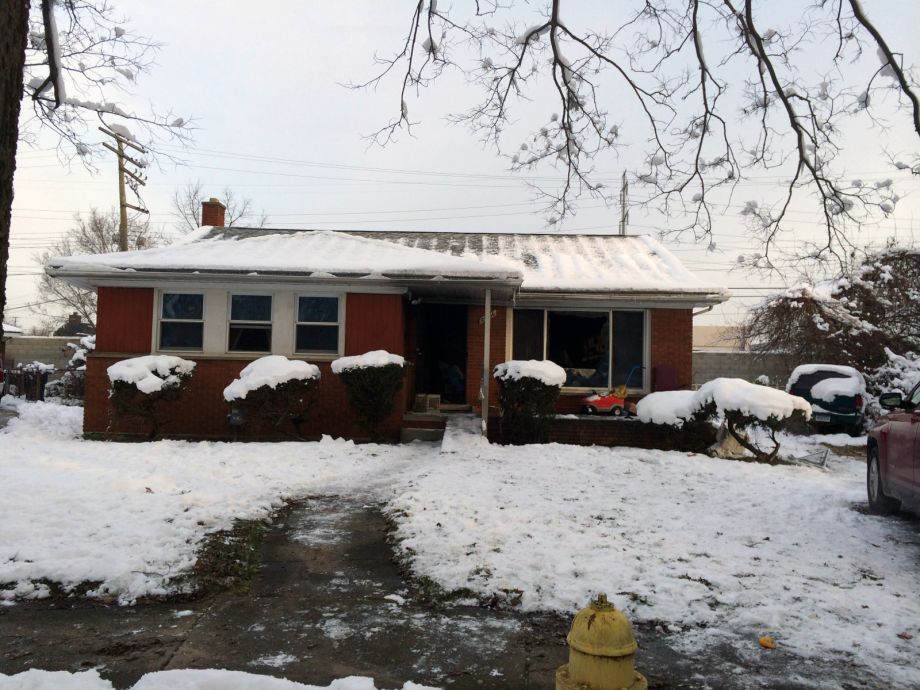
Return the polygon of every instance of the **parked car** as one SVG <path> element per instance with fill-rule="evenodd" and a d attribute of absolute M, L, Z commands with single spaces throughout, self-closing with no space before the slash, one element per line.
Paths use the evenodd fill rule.
<path fill-rule="evenodd" d="M 874 512 L 885 513 L 897 510 L 902 504 L 914 508 L 920 505 L 920 430 L 920 384 L 914 387 L 905 399 L 900 392 L 883 393 L 879 398 L 879 405 L 888 411 L 869 432 L 867 444 L 867 489 L 870 507 Z"/>
<path fill-rule="evenodd" d="M 836 365 L 818 364 L 807 364 L 796 367 L 789 379 L 786 388 L 788 393 L 804 398 L 812 405 L 812 424 L 820 428 L 841 427 L 853 435 L 861 434 L 864 426 L 864 417 L 865 381 L 861 373 L 852 367 Z"/>

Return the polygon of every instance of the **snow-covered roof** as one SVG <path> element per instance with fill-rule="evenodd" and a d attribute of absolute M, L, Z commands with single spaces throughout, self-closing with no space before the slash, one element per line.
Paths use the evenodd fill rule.
<path fill-rule="evenodd" d="M 508 264 L 456 257 L 359 236 L 330 231 L 291 232 L 264 230 L 243 234 L 227 234 L 205 230 L 182 242 L 163 247 L 125 252 L 51 258 L 46 265 L 60 271 L 181 271 L 306 274 L 321 278 L 344 277 L 430 277 L 520 280 L 520 273 Z"/>
<path fill-rule="evenodd" d="M 4 336 L 9 335 L 21 335 L 23 332 L 21 328 L 6 323 L 2 323 L 2 333 Z"/>
<path fill-rule="evenodd" d="M 319 279 L 333 277 L 371 277 L 404 278 L 434 277 L 502 280 L 519 284 L 522 292 L 545 293 L 646 293 L 723 301 L 730 295 L 723 286 L 705 283 L 683 266 L 679 259 L 653 237 L 645 235 L 613 235 L 360 231 L 292 230 L 225 227 L 203 228 L 180 243 L 164 247 L 124 253 L 53 258 L 46 264 L 54 273 L 65 274 L 99 271 L 153 271 L 269 273 L 291 273 Z"/>

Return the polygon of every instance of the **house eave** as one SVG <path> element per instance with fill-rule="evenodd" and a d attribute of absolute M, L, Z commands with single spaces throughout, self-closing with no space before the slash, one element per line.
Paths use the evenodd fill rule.
<path fill-rule="evenodd" d="M 635 308 L 653 307 L 662 308 L 693 308 L 718 305 L 726 301 L 732 296 L 728 290 L 672 291 L 627 290 L 607 291 L 577 291 L 539 290 L 523 288 L 515 296 L 515 306 L 556 307 L 577 306 L 581 307 L 619 305 Z"/>

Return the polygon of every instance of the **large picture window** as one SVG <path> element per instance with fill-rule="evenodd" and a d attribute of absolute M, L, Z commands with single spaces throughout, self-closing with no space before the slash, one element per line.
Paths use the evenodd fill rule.
<path fill-rule="evenodd" d="M 164 350 L 201 350 L 203 341 L 203 294 L 164 292 L 161 295 L 161 305 L 159 331 L 159 349 Z"/>
<path fill-rule="evenodd" d="M 295 349 L 297 353 L 337 353 L 339 349 L 339 298 L 327 296 L 300 296 L 297 302 L 296 344 Z"/>
<path fill-rule="evenodd" d="M 643 389 L 645 360 L 645 313 L 641 311 L 582 311 L 527 309 L 515 309 L 513 315 L 512 355 L 514 359 L 547 359 L 564 368 L 567 374 L 566 387 L 578 388 L 608 389 L 624 384 L 633 389 Z"/>
<path fill-rule="evenodd" d="M 271 352 L 272 317 L 272 297 L 268 295 L 245 295 L 235 294 L 230 296 L 230 316 L 228 346 L 228 351 L 259 352 Z"/>

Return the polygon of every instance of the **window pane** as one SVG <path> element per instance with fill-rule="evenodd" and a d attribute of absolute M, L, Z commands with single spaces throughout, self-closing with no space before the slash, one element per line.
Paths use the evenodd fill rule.
<path fill-rule="evenodd" d="M 517 360 L 543 360 L 543 338 L 544 316 L 543 310 L 521 310 L 515 309 L 513 313 L 513 340 L 512 357 Z"/>
<path fill-rule="evenodd" d="M 197 322 L 160 322 L 160 349 L 202 349 L 203 323 Z"/>
<path fill-rule="evenodd" d="M 162 318 L 167 319 L 194 320 L 199 320 L 203 318 L 203 295 L 197 294 L 165 293 L 162 296 Z"/>
<path fill-rule="evenodd" d="M 641 388 L 643 383 L 644 345 L 644 314 L 640 312 L 613 312 L 613 320 L 614 356 L 613 385 L 628 384 L 632 388 Z"/>
<path fill-rule="evenodd" d="M 548 312 L 547 336 L 547 353 L 549 359 L 565 369 L 567 374 L 566 386 L 579 387 L 595 387 L 604 388 L 608 387 L 609 353 L 609 330 L 607 313 L 585 312 L 552 312 Z"/>
<path fill-rule="evenodd" d="M 228 350 L 233 351 L 262 352 L 270 352 L 271 348 L 271 326 L 239 326 L 231 325 L 229 331 L 229 339 Z"/>
<path fill-rule="evenodd" d="M 330 322 L 334 323 L 338 321 L 338 297 L 300 297 L 298 303 L 298 322 Z"/>
<path fill-rule="evenodd" d="M 255 295 L 231 295 L 231 321 L 271 321 L 272 300 L 271 296 Z"/>
<path fill-rule="evenodd" d="M 338 326 L 307 326 L 302 325 L 297 326 L 296 341 L 296 350 L 299 352 L 338 352 L 338 335 L 339 331 Z"/>

